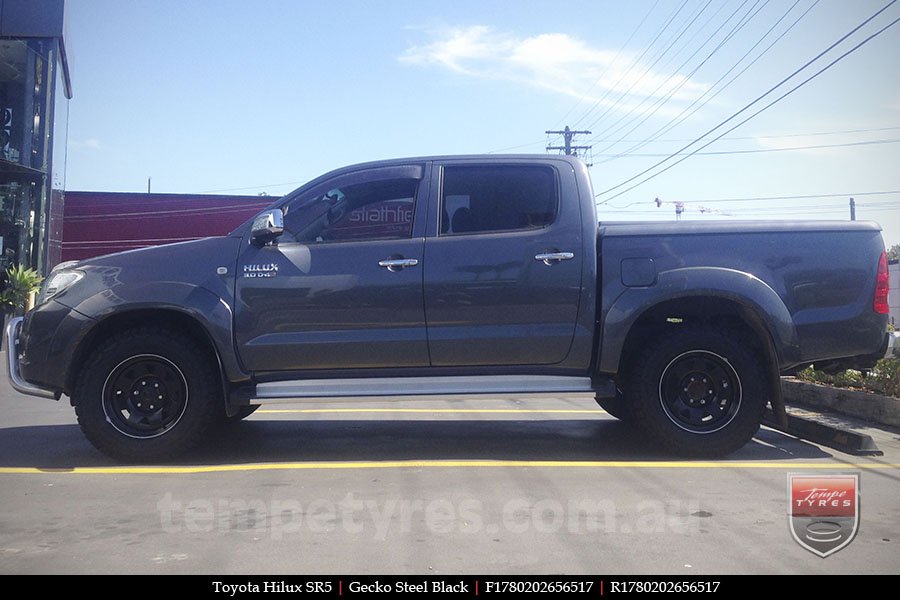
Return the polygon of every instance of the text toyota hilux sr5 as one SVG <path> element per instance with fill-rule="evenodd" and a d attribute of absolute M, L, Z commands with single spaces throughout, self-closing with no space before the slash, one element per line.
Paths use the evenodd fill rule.
<path fill-rule="evenodd" d="M 341 168 L 309 182 L 227 236 L 130 251 L 58 266 L 46 277 L 36 308 L 7 325 L 9 379 L 20 392 L 50 398 L 69 397 L 85 436 L 101 451 L 120 460 L 161 460 L 184 452 L 218 421 L 242 419 L 263 403 L 317 399 L 541 395 L 548 398 L 590 392 L 609 413 L 632 422 L 667 450 L 684 455 L 722 455 L 742 447 L 757 431 L 766 406 L 783 415 L 779 377 L 810 364 L 866 368 L 887 351 L 888 273 L 879 225 L 859 222 L 598 223 L 587 166 L 575 158 L 551 156 L 467 156 L 392 160 Z"/>

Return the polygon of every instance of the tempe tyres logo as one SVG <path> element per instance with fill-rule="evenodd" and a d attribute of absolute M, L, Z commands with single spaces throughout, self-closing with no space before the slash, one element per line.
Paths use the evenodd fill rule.
<path fill-rule="evenodd" d="M 849 544 L 857 533 L 859 521 L 859 487 L 858 474 L 826 476 L 788 474 L 789 524 L 792 535 L 801 546 L 823 558 L 835 553 Z"/>

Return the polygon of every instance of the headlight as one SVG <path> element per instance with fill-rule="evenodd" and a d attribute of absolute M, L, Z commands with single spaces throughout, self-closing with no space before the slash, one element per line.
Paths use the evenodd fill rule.
<path fill-rule="evenodd" d="M 50 299 L 75 283 L 84 277 L 84 273 L 76 270 L 54 270 L 47 279 L 39 299 L 40 304 Z"/>

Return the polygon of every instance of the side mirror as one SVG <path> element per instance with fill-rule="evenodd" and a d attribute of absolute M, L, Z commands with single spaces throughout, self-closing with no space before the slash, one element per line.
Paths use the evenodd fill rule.
<path fill-rule="evenodd" d="M 252 242 L 261 246 L 270 243 L 282 234 L 284 230 L 284 219 L 282 209 L 275 209 L 266 211 L 256 216 L 252 224 L 251 231 L 251 238 Z"/>

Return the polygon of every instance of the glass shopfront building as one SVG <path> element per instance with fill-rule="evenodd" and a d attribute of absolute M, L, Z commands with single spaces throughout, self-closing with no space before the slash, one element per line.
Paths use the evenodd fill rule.
<path fill-rule="evenodd" d="M 45 274 L 60 260 L 65 179 L 66 136 L 69 99 L 72 95 L 63 38 L 64 4 L 62 0 L 0 0 L 0 270 L 16 263 L 31 267 Z"/>

